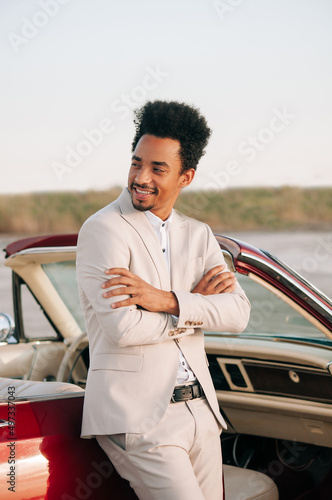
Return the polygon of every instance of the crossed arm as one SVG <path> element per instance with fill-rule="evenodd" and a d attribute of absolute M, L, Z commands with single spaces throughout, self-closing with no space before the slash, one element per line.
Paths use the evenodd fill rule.
<path fill-rule="evenodd" d="M 128 270 L 128 262 L 133 259 L 133 268 L 140 269 L 135 254 L 131 257 L 127 240 L 121 237 L 123 228 L 118 225 L 116 230 L 110 231 L 109 215 L 106 223 L 100 214 L 101 221 L 92 219 L 85 224 L 79 234 L 77 257 L 77 280 L 79 288 L 80 298 L 88 329 L 92 335 L 99 336 L 100 332 L 112 343 L 120 347 L 132 345 L 154 344 L 170 340 L 169 332 L 175 329 L 172 315 L 178 317 L 177 328 L 182 330 L 171 338 L 189 336 L 195 332 L 194 323 L 208 331 L 221 331 L 238 332 L 244 329 L 248 321 L 250 306 L 245 294 L 231 273 L 226 272 L 219 246 L 211 231 L 207 230 L 207 239 L 202 231 L 200 252 L 204 254 L 205 274 L 193 288 L 185 290 L 175 288 L 174 293 L 165 291 L 148 284 L 147 271 L 144 277 L 147 282 Z M 111 258 L 109 248 L 112 248 Z M 131 245 L 137 244 L 131 241 Z"/>
<path fill-rule="evenodd" d="M 101 284 L 102 288 L 118 287 L 107 291 L 102 295 L 107 298 L 123 295 L 131 295 L 127 299 L 112 303 L 111 307 L 115 309 L 126 306 L 133 305 L 137 305 L 148 311 L 155 312 L 163 312 L 171 314 L 175 316 L 179 316 L 179 305 L 176 296 L 173 292 L 168 292 L 155 288 L 131 272 L 123 268 L 112 268 L 105 271 L 107 275 L 117 275 Z M 236 288 L 236 279 L 233 272 L 221 272 L 225 269 L 225 265 L 219 265 L 208 271 L 194 288 L 191 292 L 203 295 L 213 295 L 221 293 L 230 293 Z"/>

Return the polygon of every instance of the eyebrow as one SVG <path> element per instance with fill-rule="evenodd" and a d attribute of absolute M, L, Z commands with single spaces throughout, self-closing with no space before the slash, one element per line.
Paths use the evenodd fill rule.
<path fill-rule="evenodd" d="M 154 165 L 159 166 L 163 166 L 167 168 L 170 168 L 168 164 L 166 162 L 162 162 L 152 161 L 151 164 Z"/>
<path fill-rule="evenodd" d="M 154 165 L 159 166 L 163 166 L 167 168 L 170 168 L 168 164 L 165 162 L 152 161 L 151 164 Z M 142 162 L 142 158 L 139 157 L 133 154 L 132 159 L 139 162 Z"/>

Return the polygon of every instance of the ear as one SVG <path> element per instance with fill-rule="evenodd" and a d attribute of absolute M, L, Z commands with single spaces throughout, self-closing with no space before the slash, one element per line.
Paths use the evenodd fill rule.
<path fill-rule="evenodd" d="M 188 169 L 181 175 L 181 179 L 180 184 L 181 188 L 188 186 L 192 181 L 195 175 L 195 170 L 193 169 Z"/>

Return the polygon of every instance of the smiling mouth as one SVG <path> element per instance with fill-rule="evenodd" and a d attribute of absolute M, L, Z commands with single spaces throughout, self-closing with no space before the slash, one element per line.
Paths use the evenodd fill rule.
<path fill-rule="evenodd" d="M 152 191 L 148 191 L 142 190 L 138 188 L 135 188 L 137 193 L 142 195 L 146 195 L 154 193 Z"/>
<path fill-rule="evenodd" d="M 143 201 L 151 195 L 156 194 L 156 192 L 157 191 L 153 190 L 152 191 L 147 189 L 136 187 L 138 186 L 132 186 L 132 188 L 135 192 L 135 197 L 139 200 Z"/>

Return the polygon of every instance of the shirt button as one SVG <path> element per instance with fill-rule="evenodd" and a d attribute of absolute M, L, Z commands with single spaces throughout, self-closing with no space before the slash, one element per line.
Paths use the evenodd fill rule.
<path fill-rule="evenodd" d="M 164 254 L 166 250 L 164 249 L 162 249 L 162 250 Z"/>
<path fill-rule="evenodd" d="M 162 226 L 163 228 L 165 225 L 165 223 L 163 223 Z"/>

